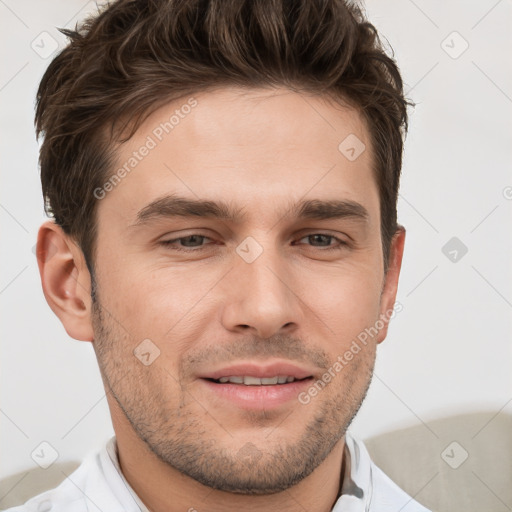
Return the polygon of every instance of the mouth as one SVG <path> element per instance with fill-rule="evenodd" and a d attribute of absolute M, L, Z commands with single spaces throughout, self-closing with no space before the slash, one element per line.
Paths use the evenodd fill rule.
<path fill-rule="evenodd" d="M 206 379 L 219 384 L 224 384 L 228 383 L 249 386 L 268 386 L 289 384 L 289 383 L 311 379 L 313 377 L 306 377 L 302 379 L 298 379 L 293 376 L 281 376 L 265 377 L 261 378 L 250 375 L 242 376 L 235 375 L 231 376 L 225 376 L 218 379 Z"/>
<path fill-rule="evenodd" d="M 212 371 L 200 376 L 200 381 L 205 384 L 208 392 L 212 394 L 217 405 L 234 407 L 248 410 L 267 410 L 277 408 L 289 404 L 297 403 L 298 396 L 314 379 L 313 372 L 307 368 L 302 368 L 290 363 L 277 362 L 272 364 L 262 365 L 251 363 L 243 363 Z"/>

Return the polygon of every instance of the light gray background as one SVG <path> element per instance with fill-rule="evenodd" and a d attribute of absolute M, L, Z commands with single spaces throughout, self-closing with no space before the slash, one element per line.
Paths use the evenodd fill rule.
<path fill-rule="evenodd" d="M 366 2 L 369 17 L 392 46 L 406 82 L 407 95 L 418 104 L 411 113 L 399 203 L 399 221 L 407 227 L 406 247 L 398 298 L 404 309 L 392 322 L 388 338 L 379 348 L 375 377 L 368 397 L 351 430 L 363 439 L 400 428 L 421 426 L 435 435 L 434 420 L 466 413 L 482 413 L 480 426 L 476 425 L 475 436 L 512 411 L 512 316 L 511 224 L 512 200 L 511 150 L 512 72 L 510 64 L 512 1 L 373 0 Z M 1 459 L 0 478 L 37 467 L 30 454 L 45 440 L 58 452 L 59 461 L 79 461 L 113 434 L 106 399 L 91 345 L 70 339 L 43 299 L 34 251 L 38 226 L 45 220 L 37 164 L 38 148 L 33 129 L 33 104 L 37 84 L 50 60 L 51 44 L 63 46 L 66 40 L 55 27 L 71 27 L 95 6 L 80 0 L 54 1 L 0 0 L 2 66 L 0 72 L 1 136 L 0 228 L 1 232 L 0 296 L 2 345 L 1 364 Z M 469 249 L 465 255 L 456 247 L 458 261 L 452 262 L 441 249 L 454 236 Z M 497 497 L 510 511 L 512 505 Z"/>

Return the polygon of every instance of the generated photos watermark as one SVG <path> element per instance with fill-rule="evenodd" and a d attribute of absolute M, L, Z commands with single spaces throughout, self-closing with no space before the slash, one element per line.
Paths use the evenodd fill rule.
<path fill-rule="evenodd" d="M 336 360 L 321 377 L 314 382 L 306 391 L 299 393 L 298 400 L 301 404 L 306 405 L 326 387 L 354 358 L 367 344 L 369 339 L 373 339 L 387 324 L 394 317 L 403 310 L 403 305 L 397 301 L 392 308 L 380 315 L 378 320 L 370 327 L 363 329 L 353 341 L 350 346 L 344 353 L 337 356 Z"/>
<path fill-rule="evenodd" d="M 97 187 L 94 191 L 93 194 L 96 199 L 101 200 L 121 182 L 126 176 L 130 174 L 145 157 L 149 155 L 152 150 L 163 140 L 165 136 L 172 132 L 180 123 L 198 104 L 197 100 L 193 96 L 183 104 L 170 116 L 168 120 L 161 123 L 152 130 L 151 134 L 147 136 L 145 142 L 138 149 L 133 151 L 132 154 L 101 187 Z"/>

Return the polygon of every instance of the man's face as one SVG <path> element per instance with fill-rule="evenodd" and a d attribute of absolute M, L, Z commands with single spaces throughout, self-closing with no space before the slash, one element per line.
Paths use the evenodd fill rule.
<path fill-rule="evenodd" d="M 112 391 L 109 401 L 116 431 L 142 440 L 159 459 L 206 485 L 232 492 L 271 493 L 290 487 L 312 472 L 340 443 L 367 390 L 373 369 L 376 343 L 384 339 L 382 333 L 367 342 L 341 370 L 332 369 L 362 331 L 373 326 L 393 304 L 380 299 L 384 283 L 378 192 L 372 169 L 369 134 L 355 111 L 286 90 L 242 90 L 226 88 L 215 92 L 205 92 L 160 108 L 145 121 L 133 138 L 119 149 L 116 171 L 128 162 L 129 172 L 98 203 L 98 230 L 95 272 L 97 295 L 93 318 L 95 336 L 94 345 L 105 382 Z M 352 133 L 368 148 L 354 160 L 337 148 Z M 190 201 L 210 201 L 209 207 L 191 216 L 185 202 L 173 202 L 177 197 Z M 214 215 L 213 203 L 228 207 L 234 218 Z M 330 370 L 331 379 L 315 393 L 310 388 Z M 300 210 L 300 203 L 309 201 L 308 208 Z"/>

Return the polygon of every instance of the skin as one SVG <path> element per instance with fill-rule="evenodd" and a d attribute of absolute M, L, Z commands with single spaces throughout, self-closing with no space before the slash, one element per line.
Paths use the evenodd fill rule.
<path fill-rule="evenodd" d="M 172 511 L 293 510 L 330 511 L 337 498 L 342 468 L 345 430 L 361 405 L 371 379 L 377 346 L 387 335 L 387 324 L 306 406 L 294 398 L 272 408 L 247 409 L 219 396 L 198 376 L 234 362 L 291 362 L 307 370 L 315 381 L 348 349 L 355 338 L 394 308 L 406 232 L 400 227 L 392 241 L 388 272 L 384 273 L 380 225 L 379 197 L 372 165 L 372 152 L 367 128 L 358 112 L 325 99 L 281 89 L 222 89 L 194 94 L 197 104 L 118 185 L 97 203 L 98 234 L 95 259 L 96 303 L 91 298 L 91 278 L 79 246 L 50 220 L 41 227 L 38 240 L 39 265 L 45 297 L 71 337 L 93 343 L 105 386 L 124 475 L 145 504 L 154 512 Z M 153 201 L 169 194 L 226 202 L 246 213 L 240 221 L 160 215 L 137 223 L 137 214 Z M 352 217 L 321 220 L 296 218 L 289 206 L 304 199 L 353 201 L 366 209 L 367 219 Z M 143 144 L 154 129 L 186 101 L 181 100 L 156 110 L 117 153 L 119 167 Z M 354 161 L 347 160 L 337 146 L 351 133 L 366 143 L 366 150 Z M 158 357 L 146 367 L 133 353 L 146 338 L 160 351 Z M 263 252 L 249 264 L 235 250 L 248 237 L 255 239 Z M 161 243 L 182 238 L 169 245 Z"/>

